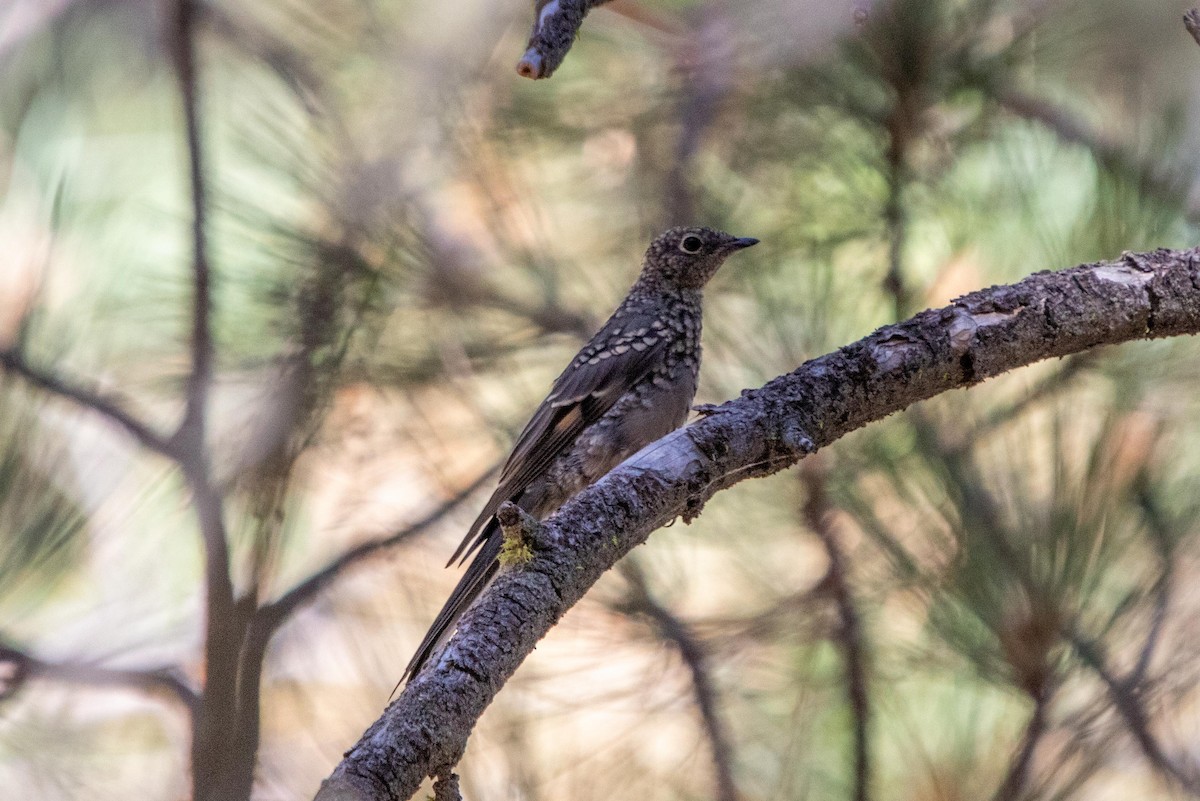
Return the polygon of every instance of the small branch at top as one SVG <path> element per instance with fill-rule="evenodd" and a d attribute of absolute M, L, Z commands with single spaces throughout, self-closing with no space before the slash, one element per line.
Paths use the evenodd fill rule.
<path fill-rule="evenodd" d="M 503 539 L 499 559 L 502 566 L 526 564 L 533 556 L 532 546 L 538 541 L 540 527 L 538 521 L 514 503 L 506 501 L 497 510 L 496 517 L 502 531 Z"/>
<path fill-rule="evenodd" d="M 1200 9 L 1194 8 L 1184 13 L 1183 17 L 1184 25 L 1195 41 L 1200 45 Z"/>
<path fill-rule="evenodd" d="M 539 2 L 535 10 L 536 15 L 525 52 L 515 67 L 519 76 L 531 79 L 549 78 L 560 65 L 574 42 L 586 14 L 593 8 L 610 0 L 549 0 L 549 2 Z"/>

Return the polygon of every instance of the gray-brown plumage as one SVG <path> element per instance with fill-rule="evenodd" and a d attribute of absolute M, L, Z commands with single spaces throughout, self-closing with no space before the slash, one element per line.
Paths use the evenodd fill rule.
<path fill-rule="evenodd" d="M 502 538 L 495 514 L 502 503 L 510 500 L 540 520 L 645 445 L 676 429 L 685 421 L 696 390 L 700 358 L 702 288 L 730 254 L 759 241 L 705 228 L 673 228 L 656 237 L 647 251 L 640 276 L 613 315 L 564 370 L 523 431 L 503 469 L 499 484 L 449 561 L 478 552 L 405 670 L 405 679 L 416 674 L 497 571 Z"/>

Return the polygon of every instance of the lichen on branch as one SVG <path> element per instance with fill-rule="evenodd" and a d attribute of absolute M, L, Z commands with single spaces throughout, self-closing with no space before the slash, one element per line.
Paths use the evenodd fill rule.
<path fill-rule="evenodd" d="M 499 559 L 502 566 L 518 566 L 528 563 L 533 557 L 533 547 L 539 534 L 539 525 L 533 517 L 512 502 L 506 500 L 497 511 L 497 519 L 501 527 L 503 538 Z"/>

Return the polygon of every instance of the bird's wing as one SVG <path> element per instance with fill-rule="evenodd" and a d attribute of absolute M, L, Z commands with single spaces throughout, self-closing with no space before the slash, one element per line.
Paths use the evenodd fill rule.
<path fill-rule="evenodd" d="M 416 674 L 452 629 L 458 619 L 497 572 L 502 536 L 494 514 L 504 501 L 517 499 L 587 427 L 596 422 L 623 396 L 661 362 L 668 345 L 667 330 L 656 314 L 625 311 L 620 317 L 611 318 L 566 368 L 524 429 L 504 467 L 497 488 L 449 561 L 477 554 L 419 646 L 400 681 Z"/>
<path fill-rule="evenodd" d="M 483 541 L 490 529 L 486 524 L 504 501 L 517 498 L 589 426 L 597 421 L 627 392 L 647 375 L 661 360 L 667 345 L 667 332 L 657 315 L 649 313 L 628 313 L 611 319 L 579 353 L 558 379 L 521 434 L 502 472 L 498 487 L 451 558 L 451 563 L 461 555 L 464 561 Z"/>

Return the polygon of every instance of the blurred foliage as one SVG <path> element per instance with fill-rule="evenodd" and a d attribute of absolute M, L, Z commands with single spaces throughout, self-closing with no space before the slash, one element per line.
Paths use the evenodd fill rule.
<path fill-rule="evenodd" d="M 202 4 L 200 68 L 216 288 L 217 379 L 211 441 L 233 544 L 236 589 L 258 603 L 270 601 L 350 547 L 395 532 L 445 503 L 499 460 L 551 379 L 632 282 L 648 237 L 668 223 L 699 222 L 764 240 L 710 287 L 699 401 L 719 401 L 921 308 L 982 286 L 1134 250 L 1196 244 L 1200 56 L 1168 0 L 986 0 L 622 2 L 623 14 L 598 9 L 552 81 L 519 81 L 513 72 L 532 13 L 522 4 L 345 0 Z M 1033 738 L 1028 772 L 1007 797 L 1048 799 L 1173 798 L 1185 793 L 1147 753 L 1116 696 L 1135 697 L 1168 761 L 1193 759 L 1200 699 L 1196 532 L 1200 494 L 1200 354 L 1194 341 L 1144 343 L 1036 366 L 936 400 L 852 435 L 822 454 L 831 526 L 844 548 L 868 659 L 872 798 L 977 799 L 1006 786 L 1024 740 Z M 181 105 L 163 38 L 165 7 L 155 0 L 44 0 L 0 11 L 0 347 L 21 347 L 31 363 L 111 393 L 162 432 L 178 420 L 188 365 L 190 217 Z M 202 554 L 187 494 L 173 468 L 97 417 L 0 374 L 0 641 L 49 663 L 136 669 L 175 664 L 201 685 Z M 661 531 L 635 556 L 659 603 L 683 620 L 703 649 L 732 747 L 734 777 L 744 798 L 850 798 L 855 781 L 841 629 L 825 583 L 826 552 L 801 510 L 811 487 L 791 472 L 721 493 L 694 525 Z M 485 715 L 461 767 L 466 798 L 696 798 L 711 795 L 712 768 L 687 666 L 658 627 L 628 612 L 629 586 L 610 575 L 544 643 Z M 430 530 L 341 578 L 277 632 L 266 655 L 256 799 L 306 798 L 373 718 L 456 575 L 440 565 L 475 512 L 472 498 Z M 57 677 L 51 670 L 0 693 L 0 787 L 20 798 L 177 798 L 187 791 L 187 712 L 139 688 Z"/>

